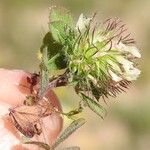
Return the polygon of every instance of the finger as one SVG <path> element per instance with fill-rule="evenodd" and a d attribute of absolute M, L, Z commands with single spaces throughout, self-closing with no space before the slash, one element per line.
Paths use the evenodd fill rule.
<path fill-rule="evenodd" d="M 7 105 L 11 106 L 15 106 L 21 103 L 25 100 L 26 96 L 26 95 L 30 94 L 30 90 L 27 88 L 25 88 L 25 86 L 29 86 L 29 84 L 27 81 L 27 77 L 31 77 L 30 73 L 27 73 L 23 71 L 17 70 L 10 70 L 0 69 L 0 85 L 1 83 L 0 90 L 0 103 L 2 104 L 1 106 L 5 107 L 4 104 L 7 103 Z M 45 118 L 43 122 L 44 122 L 44 126 L 46 124 L 47 126 L 45 127 L 47 132 L 43 133 L 44 134 L 48 137 L 50 141 L 48 142 L 52 143 L 61 131 L 63 122 L 61 117 L 59 115 L 55 114 L 51 116 L 48 117 L 50 118 Z M 49 91 L 47 94 L 47 95 L 50 99 L 53 105 L 57 107 L 60 111 L 61 109 L 61 107 L 57 98 L 53 91 Z M 8 125 L 3 127 L 7 129 L 11 132 L 12 134 L 12 131 L 8 128 L 12 125 L 8 123 L 6 124 Z M 24 87 L 19 85 L 25 85 Z M 1 113 L 1 109 L 0 111 Z"/>
<path fill-rule="evenodd" d="M 21 146 L 22 148 L 23 150 L 23 148 L 21 144 L 20 143 L 20 136 L 16 129 L 15 128 L 6 114 L 8 111 L 8 107 L 9 109 L 10 105 L 4 103 L 0 103 L 0 110 L 2 110 L 4 112 L 4 113 L 1 112 L 0 116 L 1 115 L 2 116 L 4 116 L 0 118 L 0 132 L 1 130 L 0 135 L 0 150 L 2 149 L 9 150 L 17 150 L 16 147 L 17 145 L 17 147 L 20 146 L 20 150 L 21 150 Z M 4 114 L 5 112 L 5 116 L 4 115 Z M 25 150 L 25 147 L 24 149 Z"/>
<path fill-rule="evenodd" d="M 52 115 L 42 119 L 42 133 L 39 135 L 34 136 L 31 140 L 32 141 L 39 141 L 50 145 L 51 146 L 54 142 L 58 136 L 58 133 L 60 133 L 62 129 L 62 126 L 59 125 L 62 124 L 62 120 L 63 122 L 62 118 L 55 114 Z"/>
<path fill-rule="evenodd" d="M 29 93 L 29 89 L 26 88 L 20 85 L 25 85 L 29 86 L 28 85 L 26 78 L 31 75 L 30 74 L 21 70 L 12 70 L 0 69 L 0 98 L 0 102 L 8 103 L 9 104 L 14 106 L 20 103 L 25 99 L 27 94 Z"/>

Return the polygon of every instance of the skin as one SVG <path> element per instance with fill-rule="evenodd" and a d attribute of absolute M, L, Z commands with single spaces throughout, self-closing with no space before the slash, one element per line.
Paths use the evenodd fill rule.
<path fill-rule="evenodd" d="M 9 113 L 8 109 L 22 104 L 26 97 L 26 96 L 30 94 L 30 93 L 29 89 L 19 85 L 22 85 L 29 86 L 29 84 L 26 79 L 26 78 L 31 76 L 30 73 L 25 72 L 21 70 L 12 70 L 0 69 L 0 140 L 0 149 L 9 150 L 38 150 L 40 149 L 36 146 L 32 145 L 28 145 L 22 144 L 23 138 L 23 137 L 14 126 L 9 115 L 7 114 Z M 34 136 L 31 140 L 49 143 L 49 144 L 53 143 L 59 134 L 62 128 L 63 121 L 60 115 L 58 114 L 54 114 L 52 115 L 47 117 L 43 119 L 43 123 L 42 127 L 44 133 L 39 136 Z M 61 111 L 61 107 L 59 102 L 54 92 L 50 90 L 46 93 L 46 97 L 50 99 L 51 103 Z"/>

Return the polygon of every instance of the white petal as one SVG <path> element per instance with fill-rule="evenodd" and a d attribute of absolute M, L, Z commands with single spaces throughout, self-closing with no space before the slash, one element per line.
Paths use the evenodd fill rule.
<path fill-rule="evenodd" d="M 121 42 L 118 44 L 113 45 L 116 47 L 114 48 L 116 48 L 120 51 L 126 51 L 126 45 Z"/>
<path fill-rule="evenodd" d="M 134 46 L 128 46 L 128 51 L 134 56 L 138 58 L 141 58 L 141 55 L 138 49 Z"/>
<path fill-rule="evenodd" d="M 133 68 L 133 62 L 130 61 L 126 59 L 122 56 L 117 56 L 117 59 L 119 63 L 123 65 L 124 70 L 127 72 L 131 69 L 129 68 Z"/>
<path fill-rule="evenodd" d="M 130 81 L 135 80 L 137 79 L 141 72 L 141 71 L 133 66 L 133 62 L 130 62 L 130 61 L 126 59 L 121 56 L 118 56 L 117 59 L 120 64 L 122 64 L 123 67 L 125 71 L 124 74 L 124 78 Z"/>
<path fill-rule="evenodd" d="M 112 68 L 116 71 L 121 74 L 122 72 L 118 64 L 109 59 L 108 58 L 107 62 L 110 66 L 111 65 Z"/>
<path fill-rule="evenodd" d="M 132 68 L 126 75 L 125 73 L 125 78 L 129 81 L 136 80 L 139 76 L 141 72 L 140 70 L 136 68 Z"/>
<path fill-rule="evenodd" d="M 128 46 L 120 42 L 119 44 L 115 45 L 115 46 L 118 50 L 131 53 L 134 57 L 141 58 L 141 55 L 138 49 L 136 48 L 138 47 L 132 46 Z"/>
<path fill-rule="evenodd" d="M 107 39 L 107 37 L 102 36 L 99 34 L 98 34 L 94 36 L 93 40 L 93 44 L 97 43 L 98 42 L 102 42 Z"/>
<path fill-rule="evenodd" d="M 117 82 L 121 81 L 123 79 L 110 70 L 107 71 L 110 73 L 110 74 L 112 78 L 112 80 L 116 81 Z"/>
<path fill-rule="evenodd" d="M 76 29 L 78 30 L 78 29 L 82 32 L 83 32 L 87 29 L 86 28 L 89 24 L 92 18 L 86 18 L 82 13 L 79 17 L 79 18 L 76 25 Z"/>

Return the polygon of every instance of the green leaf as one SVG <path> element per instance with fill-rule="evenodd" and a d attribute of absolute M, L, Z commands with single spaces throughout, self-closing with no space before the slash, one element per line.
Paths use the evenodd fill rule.
<path fill-rule="evenodd" d="M 94 100 L 82 93 L 80 93 L 83 99 L 86 103 L 89 108 L 99 116 L 103 119 L 105 118 L 103 117 L 105 117 L 107 113 L 106 109 Z"/>
<path fill-rule="evenodd" d="M 72 28 L 73 24 L 73 20 L 71 14 L 66 10 L 61 8 L 51 7 L 50 10 L 50 22 L 49 24 L 50 30 L 52 34 L 54 39 L 58 42 L 64 43 L 62 42 L 64 42 L 64 38 L 66 34 L 66 27 L 68 28 Z"/>
<path fill-rule="evenodd" d="M 95 97 L 98 102 L 101 96 L 100 88 L 99 88 L 91 82 L 91 90 L 94 97 Z"/>
<path fill-rule="evenodd" d="M 46 34 L 43 39 L 43 42 L 41 47 L 41 51 L 45 48 L 47 48 L 48 53 L 48 57 L 49 59 L 53 57 L 60 52 L 61 52 L 61 51 L 63 47 L 60 43 L 56 42 L 54 38 L 53 37 L 51 32 L 50 32 L 46 33 Z"/>
<path fill-rule="evenodd" d="M 49 81 L 49 77 L 48 62 L 48 56 L 47 49 L 45 48 L 43 49 L 42 50 L 42 61 L 40 65 L 41 73 L 40 71 L 41 75 L 40 88 L 39 94 L 38 92 L 39 95 L 37 96 L 42 97 L 48 85 Z"/>
<path fill-rule="evenodd" d="M 48 61 L 48 69 L 51 70 L 58 70 L 65 69 L 67 67 L 67 63 L 66 59 L 64 55 L 60 53 L 57 54 Z"/>
<path fill-rule="evenodd" d="M 43 43 L 41 47 L 41 51 L 42 53 L 44 49 L 47 49 L 47 54 L 48 60 L 47 64 L 48 70 L 56 70 L 65 69 L 67 67 L 67 63 L 66 59 L 67 60 L 64 54 L 64 51 L 62 50 L 63 46 L 59 43 L 54 40 L 51 33 L 49 32 L 48 32 L 43 39 Z"/>
<path fill-rule="evenodd" d="M 68 147 L 60 150 L 80 150 L 80 147 L 76 146 L 71 146 L 73 147 Z"/>
<path fill-rule="evenodd" d="M 34 141 L 30 141 L 28 142 L 23 143 L 26 144 L 31 144 L 36 145 L 46 150 L 51 150 L 51 148 L 48 144 L 41 142 Z"/>
<path fill-rule="evenodd" d="M 69 118 L 70 118 L 82 112 L 83 110 L 83 109 L 80 105 L 78 108 L 74 109 L 67 113 L 62 113 L 65 115 Z"/>
<path fill-rule="evenodd" d="M 45 36 L 43 40 L 43 43 L 41 47 L 42 50 L 46 48 L 47 50 L 48 62 L 47 64 L 48 70 L 56 70 L 65 69 L 67 66 L 67 60 L 64 49 L 64 42 L 66 42 L 67 34 L 68 33 L 69 35 L 70 33 L 69 31 L 67 32 L 67 28 L 71 28 L 73 26 L 72 19 L 71 15 L 65 10 L 59 9 L 55 7 L 52 7 L 50 13 L 50 21 L 49 25 L 50 29 L 50 33 L 49 31 Z"/>
<path fill-rule="evenodd" d="M 84 118 L 80 118 L 76 120 L 71 123 L 63 132 L 58 138 L 52 147 L 53 148 L 55 148 L 66 139 L 80 127 L 84 124 L 85 124 L 85 119 Z"/>

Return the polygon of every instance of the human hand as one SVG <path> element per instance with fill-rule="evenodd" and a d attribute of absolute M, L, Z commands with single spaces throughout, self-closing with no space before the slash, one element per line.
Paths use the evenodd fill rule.
<path fill-rule="evenodd" d="M 10 70 L 0 69 L 0 149 L 7 150 L 37 150 L 38 148 L 37 146 L 33 145 L 26 145 L 21 143 L 22 137 L 18 130 L 14 127 L 8 114 L 9 113 L 8 109 L 18 105 L 22 104 L 26 97 L 30 93 L 29 89 L 18 85 L 23 85 L 28 86 L 29 83 L 27 82 L 26 78 L 31 76 L 31 74 L 20 70 Z M 53 115 L 47 117 L 43 119 L 44 130 L 40 136 L 35 136 L 30 140 L 39 141 L 47 141 L 50 143 L 54 142 L 54 141 L 60 132 L 61 131 L 63 122 L 61 117 L 57 114 L 53 114 Z M 53 91 L 48 91 L 47 95 L 50 99 L 52 104 L 55 106 L 61 111 L 61 107 L 59 102 L 56 96 Z"/>

